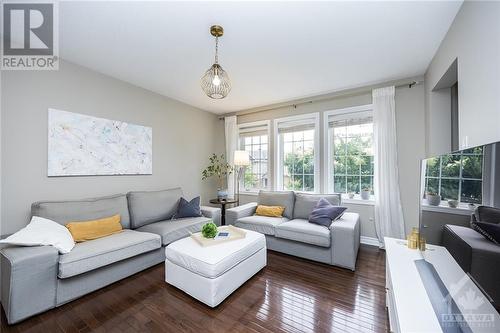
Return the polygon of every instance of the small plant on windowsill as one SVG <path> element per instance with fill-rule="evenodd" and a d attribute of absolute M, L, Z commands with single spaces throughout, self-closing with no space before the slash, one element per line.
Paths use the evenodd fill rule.
<path fill-rule="evenodd" d="M 216 177 L 217 181 L 217 197 L 220 199 L 225 199 L 228 195 L 227 190 L 224 190 L 225 179 L 233 172 L 233 167 L 226 162 L 224 154 L 218 155 L 214 153 L 209 159 L 209 164 L 202 172 L 202 180 L 205 180 L 211 177 Z"/>
<path fill-rule="evenodd" d="M 371 188 L 369 187 L 364 187 L 361 191 L 360 195 L 363 200 L 369 200 L 370 198 L 371 192 Z"/>
<path fill-rule="evenodd" d="M 440 195 L 434 192 L 427 192 L 426 195 L 427 203 L 432 206 L 439 206 L 441 202 L 441 198 Z"/>

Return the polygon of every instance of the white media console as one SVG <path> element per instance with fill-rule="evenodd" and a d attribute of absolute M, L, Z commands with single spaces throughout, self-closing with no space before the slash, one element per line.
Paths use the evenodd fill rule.
<path fill-rule="evenodd" d="M 468 275 L 464 272 L 445 248 L 440 246 L 427 245 L 427 250 L 423 252 L 406 248 L 406 240 L 390 238 L 385 238 L 386 258 L 386 305 L 388 309 L 391 332 L 430 332 L 434 333 L 445 332 L 500 332 L 500 315 Z M 440 291 L 446 290 L 444 299 L 436 290 L 437 286 L 441 287 Z M 442 308 L 447 308 L 446 312 L 439 312 Z M 432 271 L 435 275 L 427 274 Z M 425 268 L 422 276 L 422 268 Z"/>

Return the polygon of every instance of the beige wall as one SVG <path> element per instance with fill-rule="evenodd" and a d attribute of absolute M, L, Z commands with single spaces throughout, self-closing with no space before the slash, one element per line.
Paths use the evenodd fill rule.
<path fill-rule="evenodd" d="M 215 115 L 73 64 L 62 62 L 59 71 L 7 71 L 2 73 L 1 84 L 2 101 L 1 128 L 2 155 L 1 162 L 2 234 L 13 233 L 28 223 L 30 204 L 36 200 L 73 199 L 121 193 L 133 190 L 150 190 L 181 186 L 188 198 L 201 194 L 204 202 L 214 195 L 215 185 L 201 180 L 200 173 L 205 166 L 211 153 L 223 151 L 223 124 Z M 47 177 L 47 108 L 53 108 L 153 127 L 153 175 L 127 176 Z"/>
<path fill-rule="evenodd" d="M 419 162 L 425 153 L 425 138 L 424 89 L 423 85 L 417 85 L 412 88 L 402 87 L 396 89 L 396 117 L 398 137 L 399 172 L 401 195 L 404 215 L 406 223 L 406 229 L 410 230 L 412 226 L 418 226 Z M 320 112 L 320 137 L 323 138 L 323 120 L 325 111 L 363 105 L 372 104 L 371 92 L 367 90 L 363 93 L 357 93 L 353 95 L 339 96 L 331 100 L 302 105 L 295 108 L 289 107 L 255 113 L 238 115 L 238 124 L 262 120 L 269 120 L 294 115 L 316 112 Z M 346 204 L 350 211 L 359 212 L 361 219 L 361 235 L 367 237 L 376 237 L 373 219 L 374 214 L 373 205 L 361 204 Z M 242 203 L 255 201 L 257 197 L 249 195 L 242 195 Z M 325 193 L 324 182 L 326 171 L 321 167 L 321 192 Z M 274 168 L 273 161 L 270 162 L 271 174 L 274 175 Z M 324 151 L 324 143 L 321 139 L 320 153 Z M 324 157 L 322 153 L 320 165 L 324 166 Z M 273 157 L 272 146 L 269 155 Z"/>
<path fill-rule="evenodd" d="M 466 148 L 462 145 L 467 141 L 467 147 L 493 142 L 500 140 L 500 96 L 499 92 L 500 76 L 500 2 L 474 1 L 465 1 L 462 6 L 432 61 L 425 75 L 426 89 L 425 89 L 427 125 L 427 152 L 428 156 L 445 153 L 450 150 L 450 141 L 449 134 L 450 120 L 446 114 L 448 105 L 442 101 L 440 93 L 432 92 L 437 83 L 454 61 L 458 58 L 458 96 L 459 118 L 459 148 Z"/>

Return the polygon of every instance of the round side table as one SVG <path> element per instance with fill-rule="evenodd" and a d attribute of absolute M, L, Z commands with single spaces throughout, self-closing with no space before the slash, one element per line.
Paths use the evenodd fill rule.
<path fill-rule="evenodd" d="M 238 200 L 232 199 L 212 199 L 209 201 L 212 205 L 213 204 L 221 205 L 221 225 L 225 225 L 225 217 L 226 205 L 229 204 L 234 204 L 238 202 Z"/>

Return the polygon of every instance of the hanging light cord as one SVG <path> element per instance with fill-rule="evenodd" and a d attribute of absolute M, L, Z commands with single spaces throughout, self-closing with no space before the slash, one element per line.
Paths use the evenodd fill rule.
<path fill-rule="evenodd" d="M 215 56 L 215 64 L 218 64 L 218 37 L 214 38 L 216 39 Z"/>

